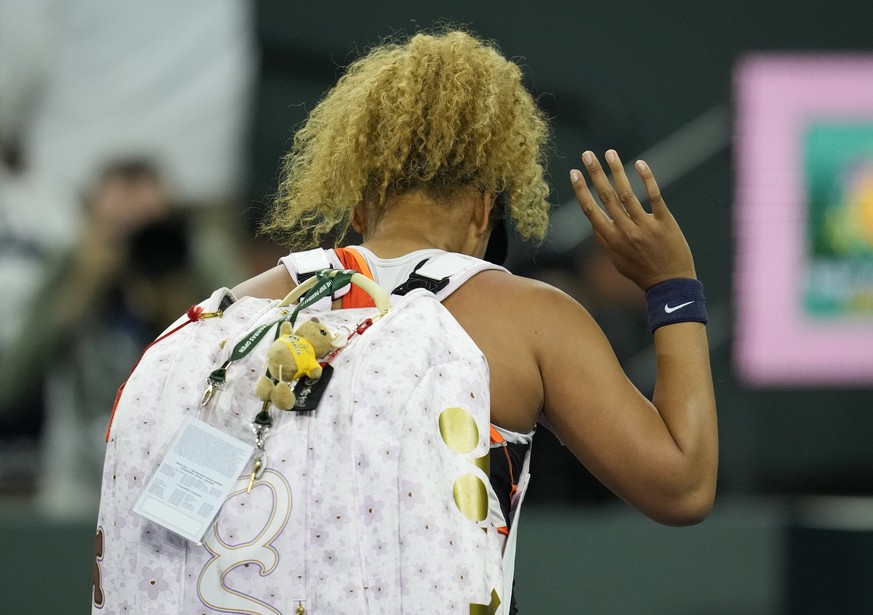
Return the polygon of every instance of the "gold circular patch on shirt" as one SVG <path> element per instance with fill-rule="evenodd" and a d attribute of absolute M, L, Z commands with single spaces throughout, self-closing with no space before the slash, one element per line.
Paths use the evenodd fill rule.
<path fill-rule="evenodd" d="M 487 517 L 488 509 L 488 497 L 486 487 L 484 483 L 478 476 L 471 474 L 463 474 L 454 481 L 453 494 L 456 505 L 461 513 L 470 520 L 478 522 L 483 520 Z"/>
<path fill-rule="evenodd" d="M 479 432 L 474 417 L 465 409 L 458 407 L 450 407 L 441 412 L 439 419 L 439 427 L 442 438 L 448 447 L 457 453 L 464 454 L 472 452 L 476 447 L 479 441 Z"/>

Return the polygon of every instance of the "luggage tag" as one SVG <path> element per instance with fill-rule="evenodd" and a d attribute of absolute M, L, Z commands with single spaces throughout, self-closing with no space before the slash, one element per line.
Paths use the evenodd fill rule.
<path fill-rule="evenodd" d="M 206 532 L 213 523 L 223 503 L 231 492 L 252 456 L 255 448 L 250 442 L 244 442 L 189 415 L 182 422 L 167 452 L 134 506 L 134 512 L 199 545 Z"/>
<path fill-rule="evenodd" d="M 304 377 L 299 379 L 294 388 L 295 402 L 291 410 L 294 411 L 311 411 L 316 409 L 322 398 L 333 372 L 333 368 L 329 363 L 325 363 L 322 367 L 322 373 L 319 379 L 312 379 Z"/>

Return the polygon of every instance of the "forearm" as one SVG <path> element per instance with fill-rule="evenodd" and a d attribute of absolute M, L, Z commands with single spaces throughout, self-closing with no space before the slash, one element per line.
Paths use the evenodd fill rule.
<path fill-rule="evenodd" d="M 656 386 L 652 400 L 676 445 L 682 460 L 682 481 L 689 492 L 696 493 L 704 499 L 714 497 L 718 458 L 718 443 L 716 410 L 705 325 L 694 322 L 685 322 L 659 327 L 654 334 L 657 368 Z"/>

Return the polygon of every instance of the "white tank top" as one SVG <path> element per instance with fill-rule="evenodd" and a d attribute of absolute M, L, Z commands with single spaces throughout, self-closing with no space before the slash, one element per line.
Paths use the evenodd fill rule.
<path fill-rule="evenodd" d="M 405 282 L 418 264 L 427 259 L 445 252 L 438 249 L 425 249 L 414 251 L 400 257 L 388 259 L 378 257 L 370 250 L 361 246 L 349 246 L 363 256 L 370 268 L 376 282 L 385 290 L 390 293 L 399 285 Z"/>
<path fill-rule="evenodd" d="M 370 249 L 359 246 L 347 246 L 353 249 L 364 258 L 377 284 L 389 294 L 399 285 L 406 281 L 419 263 L 440 254 L 446 254 L 440 249 L 425 249 L 414 251 L 399 257 L 389 259 L 377 257 Z M 285 266 L 295 283 L 299 283 L 298 272 L 312 271 L 330 266 L 341 269 L 343 265 L 333 250 L 314 249 L 309 251 L 293 253 L 281 258 L 278 262 Z M 334 299 L 341 297 L 348 290 L 345 289 L 334 295 Z"/>

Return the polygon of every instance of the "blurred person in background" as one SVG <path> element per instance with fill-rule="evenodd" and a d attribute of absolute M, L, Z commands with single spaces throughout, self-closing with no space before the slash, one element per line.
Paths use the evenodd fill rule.
<path fill-rule="evenodd" d="M 176 198 L 199 205 L 237 201 L 245 182 L 245 148 L 250 119 L 250 99 L 257 69 L 253 3 L 246 0 L 155 0 L 145 3 L 104 0 L 0 0 L 0 285 L 0 355 L 8 343 L 47 258 L 75 244 L 83 226 L 79 197 L 107 161 L 125 159 L 145 153 L 171 171 Z"/>
<path fill-rule="evenodd" d="M 258 68 L 253 3 L 247 0 L 156 0 L 146 3 L 105 0 L 0 0 L 0 289 L 0 362 L 19 368 L 12 344 L 24 325 L 36 289 L 60 255 L 74 254 L 93 219 L 82 216 L 81 196 L 105 162 L 144 154 L 171 170 L 175 197 L 193 205 L 196 250 L 201 265 L 222 262 L 222 281 L 242 277 L 244 268 L 229 240 L 235 223 L 228 205 L 236 205 L 245 183 L 245 144 L 249 128 L 250 99 Z M 8 375 L 0 378 L 14 382 L 14 390 L 0 392 L 0 495 L 27 495 L 31 489 L 43 414 L 42 385 L 31 376 L 18 383 Z M 95 272 L 110 265 L 99 260 L 117 258 L 116 253 L 97 254 L 104 242 L 97 242 L 90 255 Z"/>
<path fill-rule="evenodd" d="M 97 510 L 104 449 L 103 438 L 118 384 L 124 380 L 144 347 L 204 292 L 194 267 L 187 219 L 173 209 L 168 188 L 158 170 L 148 161 L 132 159 L 113 163 L 103 172 L 86 200 L 84 232 L 73 247 L 54 258 L 25 312 L 24 318 L 0 359 L 0 401 L 9 409 L 18 408 L 18 400 L 32 393 L 33 388 L 44 382 L 45 419 L 41 439 L 41 458 L 37 490 L 38 511 L 53 516 L 91 518 Z"/>

